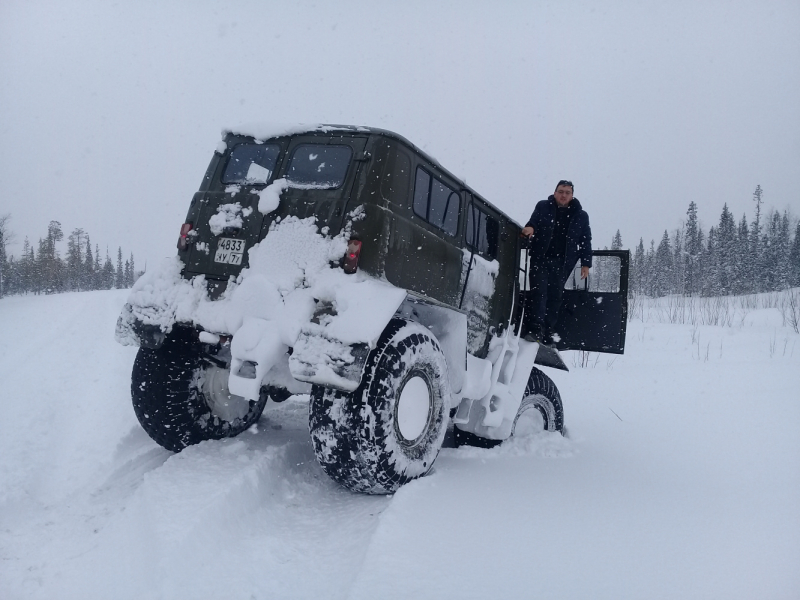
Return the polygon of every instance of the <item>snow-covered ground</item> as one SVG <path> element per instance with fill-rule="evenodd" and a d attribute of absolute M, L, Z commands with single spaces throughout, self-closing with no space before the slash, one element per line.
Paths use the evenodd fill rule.
<path fill-rule="evenodd" d="M 336 487 L 316 464 L 307 431 L 305 397 L 268 407 L 256 429 L 235 439 L 201 444 L 174 455 L 155 445 L 137 424 L 129 399 L 129 376 L 136 349 L 114 343 L 114 325 L 128 291 L 111 291 L 0 299 L 0 559 L 0 599 L 92 599 L 477 598 L 797 599 L 800 593 L 800 336 L 784 325 L 777 309 L 752 309 L 731 327 L 679 325 L 636 320 L 629 325 L 625 356 L 593 356 L 583 368 L 578 354 L 566 353 L 570 374 L 549 370 L 564 399 L 568 438 L 549 433 L 514 440 L 494 450 L 443 449 L 432 475 L 404 487 L 392 497 L 359 496 Z"/>

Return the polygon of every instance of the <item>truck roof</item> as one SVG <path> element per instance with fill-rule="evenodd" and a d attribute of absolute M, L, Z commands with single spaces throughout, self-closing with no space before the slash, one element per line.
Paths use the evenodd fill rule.
<path fill-rule="evenodd" d="M 223 141 L 228 134 L 251 137 L 258 141 L 264 141 L 275 138 L 292 136 L 301 134 L 318 133 L 325 134 L 337 132 L 376 134 L 399 141 L 432 163 L 439 169 L 460 183 L 466 189 L 476 196 L 509 221 L 520 227 L 519 223 L 468 185 L 463 178 L 458 176 L 445 167 L 435 158 L 415 145 L 405 137 L 392 131 L 375 127 L 334 124 L 251 123 L 223 129 L 222 133 Z"/>

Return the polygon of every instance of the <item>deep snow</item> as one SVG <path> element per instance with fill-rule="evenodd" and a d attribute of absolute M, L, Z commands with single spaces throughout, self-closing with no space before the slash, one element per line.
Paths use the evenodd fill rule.
<path fill-rule="evenodd" d="M 587 368 L 578 367 L 579 355 L 565 354 L 571 373 L 546 370 L 561 390 L 569 437 L 547 433 L 516 439 L 494 450 L 443 449 L 432 475 L 405 486 L 392 497 L 359 496 L 336 487 L 316 464 L 308 435 L 305 397 L 269 405 L 256 429 L 235 439 L 204 443 L 174 455 L 156 446 L 138 426 L 129 402 L 129 375 L 136 349 L 116 344 L 113 327 L 128 291 L 111 291 L 0 299 L 0 383 L 0 595 L 1 599 L 396 598 L 713 598 L 772 599 L 800 597 L 800 397 L 800 336 L 783 326 L 777 309 L 752 310 L 731 328 L 630 322 L 625 356 L 592 356 Z"/>

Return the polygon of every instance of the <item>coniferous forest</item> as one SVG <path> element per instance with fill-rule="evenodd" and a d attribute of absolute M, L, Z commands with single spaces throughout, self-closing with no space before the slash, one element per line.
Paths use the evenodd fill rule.
<path fill-rule="evenodd" d="M 631 266 L 629 276 L 629 293 L 654 298 L 675 294 L 689 296 L 726 296 L 778 291 L 800 286 L 800 222 L 786 211 L 764 210 L 763 190 L 758 186 L 754 193 L 754 216 L 749 221 L 745 214 L 738 221 L 725 204 L 717 223 L 705 231 L 698 219 L 698 206 L 694 201 L 690 202 L 682 225 L 670 231 L 666 229 L 658 243 L 652 239 L 647 247 L 641 237 L 631 252 Z M 93 247 L 89 234 L 80 228 L 73 230 L 66 239 L 66 252 L 63 256 L 58 247 L 64 238 L 60 222 L 51 220 L 45 236 L 39 239 L 35 247 L 25 238 L 21 256 L 7 255 L 7 246 L 14 236 L 10 226 L 11 217 L 7 214 L 0 216 L 0 295 L 126 288 L 130 287 L 142 272 L 136 272 L 133 254 L 123 260 L 122 248 L 118 248 L 115 261 L 106 249 L 103 257 L 98 244 Z M 611 242 L 611 250 L 623 249 L 622 235 L 618 230 Z"/>
<path fill-rule="evenodd" d="M 14 240 L 14 233 L 11 229 L 11 215 L 0 215 L 0 296 L 29 293 L 42 294 L 76 291 L 129 288 L 142 273 L 136 271 L 133 254 L 124 260 L 121 247 L 117 248 L 116 261 L 112 260 L 107 247 L 101 258 L 99 244 L 93 246 L 89 234 L 80 228 L 74 229 L 66 238 L 66 252 L 62 255 L 61 248 L 64 237 L 61 225 L 58 221 L 50 221 L 45 237 L 40 238 L 35 246 L 25 238 L 20 256 L 8 255 L 7 250 L 8 244 Z"/>
<path fill-rule="evenodd" d="M 669 232 L 665 230 L 658 244 L 653 239 L 647 248 L 641 238 L 632 252 L 629 285 L 629 292 L 650 297 L 660 297 L 672 294 L 692 296 L 726 296 L 778 291 L 800 285 L 800 223 L 794 222 L 788 212 L 764 211 L 761 186 L 754 191 L 755 216 L 749 222 L 745 214 L 738 221 L 725 204 L 717 224 L 704 231 L 698 220 L 697 204 L 693 201 L 689 204 L 684 225 Z M 619 230 L 612 242 L 612 249 L 623 248 Z"/>

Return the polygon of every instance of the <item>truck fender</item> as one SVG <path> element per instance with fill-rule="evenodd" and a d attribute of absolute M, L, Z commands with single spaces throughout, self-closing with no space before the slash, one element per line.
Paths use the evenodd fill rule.
<path fill-rule="evenodd" d="M 405 299 L 396 312 L 395 317 L 417 322 L 429 329 L 438 341 L 447 361 L 449 381 L 454 397 L 459 394 L 464 384 L 467 366 L 467 317 L 466 312 L 446 305 L 429 298 L 408 291 Z"/>
<path fill-rule="evenodd" d="M 360 384 L 365 363 L 370 350 L 375 347 L 381 334 L 407 296 L 405 291 L 384 282 L 373 280 L 364 280 L 337 287 L 333 295 L 327 299 L 317 299 L 317 306 L 310 322 L 302 325 L 288 364 L 291 374 L 296 380 L 351 392 Z"/>
<path fill-rule="evenodd" d="M 456 393 L 461 390 L 466 373 L 467 327 L 466 313 L 420 295 L 386 286 L 392 293 L 384 293 L 379 301 L 384 315 L 378 320 L 371 318 L 369 324 L 360 323 L 359 340 L 343 338 L 343 328 L 334 326 L 340 314 L 332 304 L 320 302 L 312 321 L 302 329 L 289 360 L 289 366 L 293 377 L 297 380 L 351 392 L 359 387 L 369 352 L 375 345 L 382 332 L 392 319 L 399 318 L 419 323 L 431 331 L 439 342 L 448 364 L 448 376 L 452 390 Z"/>

